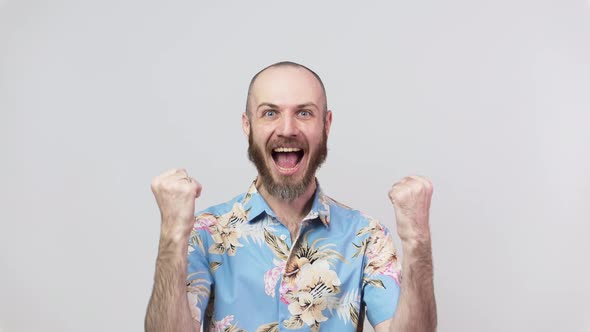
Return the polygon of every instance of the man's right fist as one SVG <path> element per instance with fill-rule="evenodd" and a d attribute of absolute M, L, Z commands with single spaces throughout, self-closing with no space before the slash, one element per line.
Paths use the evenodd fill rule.
<path fill-rule="evenodd" d="M 202 187 L 197 181 L 189 177 L 185 169 L 171 169 L 159 175 L 152 180 L 151 189 L 156 199 L 161 215 L 162 223 L 161 236 L 170 239 L 180 240 L 188 237 L 194 224 L 195 201 L 200 195 Z"/>

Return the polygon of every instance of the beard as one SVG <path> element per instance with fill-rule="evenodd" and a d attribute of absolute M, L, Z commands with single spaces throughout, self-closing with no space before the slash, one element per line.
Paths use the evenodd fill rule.
<path fill-rule="evenodd" d="M 287 176 L 279 175 L 279 180 L 275 181 L 270 168 L 265 161 L 265 150 L 272 157 L 272 151 L 273 147 L 282 146 L 289 146 L 300 143 L 295 139 L 290 139 L 284 138 L 268 142 L 264 150 L 253 142 L 253 130 L 250 130 L 248 152 L 248 156 L 258 170 L 260 182 L 272 197 L 291 201 L 301 196 L 308 188 L 311 182 L 315 180 L 315 173 L 325 161 L 327 156 L 327 136 L 325 128 L 322 133 L 322 139 L 318 145 L 316 151 L 308 157 L 309 165 L 301 180 L 297 182 L 293 181 Z M 305 148 L 305 154 L 309 153 L 309 149 Z"/>

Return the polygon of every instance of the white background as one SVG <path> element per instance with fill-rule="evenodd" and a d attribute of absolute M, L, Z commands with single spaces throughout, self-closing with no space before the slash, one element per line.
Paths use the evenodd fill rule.
<path fill-rule="evenodd" d="M 334 116 L 327 163 L 319 173 L 320 184 L 329 195 L 393 225 L 393 211 L 386 196 L 391 183 L 408 174 L 429 175 L 436 186 L 431 218 L 440 331 L 590 331 L 589 241 L 590 155 L 590 3 L 586 0 L 415 1 L 344 3 L 338 1 L 316 2 L 146 1 L 132 0 L 78 1 L 0 0 L 0 139 L 1 145 L 0 200 L 0 330 L 5 331 L 141 331 L 152 283 L 159 231 L 159 214 L 149 186 L 152 178 L 170 167 L 184 167 L 205 186 L 198 208 L 225 201 L 248 188 L 256 173 L 246 156 L 247 143 L 240 126 L 249 78 L 262 67 L 285 59 L 307 64 L 323 77 Z"/>

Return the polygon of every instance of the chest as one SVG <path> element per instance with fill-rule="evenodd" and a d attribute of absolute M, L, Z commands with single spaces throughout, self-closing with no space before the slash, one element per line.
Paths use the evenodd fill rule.
<path fill-rule="evenodd" d="M 259 225 L 249 225 L 240 230 L 238 239 L 239 245 L 234 256 L 225 256 L 213 275 L 215 288 L 214 312 L 218 320 L 230 315 L 237 317 L 257 317 L 253 325 L 274 321 L 282 321 L 284 326 L 308 326 L 303 319 L 322 321 L 324 316 L 333 318 L 332 324 L 342 324 L 352 328 L 351 320 L 359 314 L 362 279 L 362 255 L 355 257 L 359 241 L 354 230 L 342 231 L 327 227 L 319 221 L 289 227 L 275 220 L 270 219 Z M 246 300 L 249 305 L 235 305 Z M 310 312 L 312 316 L 302 316 Z M 327 327 L 323 322 L 322 328 Z"/>
<path fill-rule="evenodd" d="M 294 220 L 289 222 L 285 222 L 284 226 L 286 227 L 289 233 L 289 237 L 291 241 L 291 243 L 296 243 L 297 239 L 301 232 L 302 223 Z"/>

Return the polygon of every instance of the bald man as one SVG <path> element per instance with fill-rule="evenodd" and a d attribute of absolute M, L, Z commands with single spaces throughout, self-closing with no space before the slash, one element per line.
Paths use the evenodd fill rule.
<path fill-rule="evenodd" d="M 195 213 L 195 201 L 201 194 L 201 185 L 183 169 L 172 169 L 154 178 L 152 188 L 161 213 L 161 231 L 154 286 L 145 321 L 145 331 L 199 331 L 201 327 L 213 331 L 361 331 L 365 314 L 377 332 L 396 331 L 434 331 L 437 325 L 429 221 L 429 211 L 433 188 L 429 180 L 420 176 L 408 176 L 392 186 L 389 197 L 394 207 L 398 232 L 404 253 L 404 260 L 400 264 L 389 230 L 378 221 L 327 196 L 321 189 L 315 175 L 327 156 L 327 142 L 332 122 L 332 112 L 328 110 L 325 88 L 319 76 L 307 67 L 291 62 L 282 62 L 266 67 L 253 77 L 249 87 L 246 109 L 242 116 L 242 128 L 249 142 L 248 154 L 259 174 L 245 192 L 226 202 Z"/>

